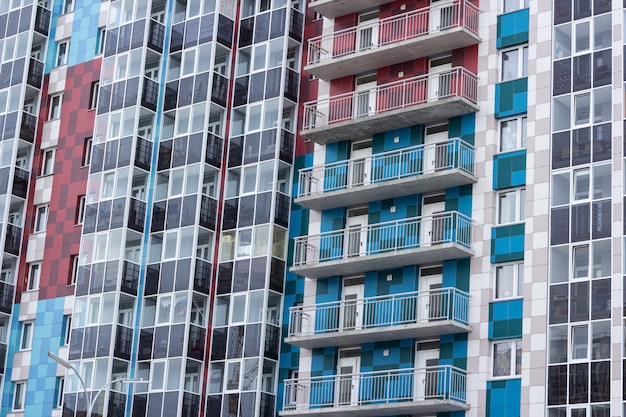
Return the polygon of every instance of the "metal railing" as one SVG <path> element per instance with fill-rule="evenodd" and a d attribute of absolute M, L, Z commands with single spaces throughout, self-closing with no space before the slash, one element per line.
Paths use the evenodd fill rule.
<path fill-rule="evenodd" d="M 295 306 L 290 308 L 288 336 L 308 336 L 352 330 L 368 329 L 411 324 L 453 321 L 468 325 L 469 301 L 469 294 L 454 288 L 444 288 L 435 290 L 403 293 L 350 300 L 321 303 L 310 306 Z"/>
<path fill-rule="evenodd" d="M 424 216 L 331 231 L 315 235 L 300 236 L 294 239 L 294 266 L 314 265 L 322 262 L 346 260 L 361 256 L 372 255 L 433 246 L 448 243 L 456 243 L 468 248 L 471 248 L 471 231 L 472 219 L 456 211 L 450 211 L 430 216 Z"/>
<path fill-rule="evenodd" d="M 479 11 L 477 7 L 470 3 L 463 0 L 451 3 L 439 4 L 365 24 L 309 39 L 307 65 L 322 63 L 329 60 L 378 48 L 395 43 L 416 38 L 446 30 L 452 28 L 463 27 L 478 36 L 478 21 Z"/>
<path fill-rule="evenodd" d="M 414 146 L 372 155 L 366 158 L 342 161 L 300 169 L 299 176 L 298 197 L 304 197 L 325 192 L 355 188 L 361 186 L 404 178 L 432 172 L 437 172 L 454 169 L 459 169 L 473 176 L 474 172 L 474 147 L 461 139 L 456 138 L 438 143 Z"/>
<path fill-rule="evenodd" d="M 417 402 L 431 400 L 451 400 L 464 404 L 466 400 L 466 371 L 449 365 L 421 368 L 399 369 L 383 371 L 292 379 L 285 380 L 284 410 L 303 410 L 330 407 L 377 405 L 389 404 L 401 402 Z"/>
<path fill-rule="evenodd" d="M 473 103 L 477 103 L 477 76 L 463 67 L 456 67 L 452 69 L 423 75 L 390 83 L 379 85 L 369 90 L 355 91 L 319 100 L 304 103 L 304 130 L 322 127 L 330 124 L 354 120 L 391 111 L 433 102 L 439 99 L 453 97 L 464 97 Z"/>

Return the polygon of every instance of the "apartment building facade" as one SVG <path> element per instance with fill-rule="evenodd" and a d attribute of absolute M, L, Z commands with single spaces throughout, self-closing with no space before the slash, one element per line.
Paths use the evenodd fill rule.
<path fill-rule="evenodd" d="M 11 416 L 192 416 L 490 416 L 605 417 L 624 414 L 624 389 L 623 202 L 623 159 L 626 77 L 624 72 L 625 4 L 603 0 L 351 0 L 8 0 L 0 3 L 0 244 L 3 250 L 0 278 L 0 414 Z"/>

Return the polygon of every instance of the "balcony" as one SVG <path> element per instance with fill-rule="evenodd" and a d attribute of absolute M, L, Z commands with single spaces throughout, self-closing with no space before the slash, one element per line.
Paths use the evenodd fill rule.
<path fill-rule="evenodd" d="M 434 415 L 439 412 L 446 412 L 468 410 L 469 406 L 466 401 L 466 372 L 460 369 L 449 365 L 432 367 L 405 369 L 335 375 L 285 380 L 285 390 L 283 410 L 279 412 L 279 416 L 347 416 L 372 417 L 406 415 Z"/>
<path fill-rule="evenodd" d="M 348 160 L 300 169 L 298 192 L 296 203 L 314 210 L 319 210 L 363 204 L 372 201 L 393 198 L 405 195 L 435 191 L 476 182 L 474 171 L 474 159 L 475 151 L 473 146 L 456 137 L 444 142 L 416 146 L 385 152 L 361 159 Z"/>
<path fill-rule="evenodd" d="M 452 2 L 438 2 L 428 7 L 353 27 L 310 39 L 309 44 L 306 70 L 317 77 L 327 80 L 334 79 L 412 60 L 433 55 L 453 49 L 465 47 L 479 43 L 478 29 L 479 11 L 477 7 L 463 0 Z"/>
<path fill-rule="evenodd" d="M 328 18 L 334 18 L 351 13 L 376 7 L 391 1 L 389 0 L 311 0 L 308 6 L 308 8 Z"/>
<path fill-rule="evenodd" d="M 358 345 L 364 341 L 373 342 L 411 338 L 422 340 L 436 338 L 444 334 L 462 333 L 471 331 L 468 321 L 469 294 L 454 288 L 445 288 L 436 290 L 394 294 L 353 300 L 322 303 L 311 306 L 298 306 L 290 308 L 289 334 L 284 342 L 310 349 L 331 346 L 340 346 Z"/>
<path fill-rule="evenodd" d="M 429 216 L 417 217 L 382 223 L 331 231 L 316 235 L 302 236 L 294 239 L 294 263 L 291 272 L 310 278 L 353 275 L 370 271 L 414 265 L 426 264 L 473 256 L 471 245 L 471 219 L 455 211 Z"/>
<path fill-rule="evenodd" d="M 371 137 L 374 133 L 386 131 L 402 127 L 439 121 L 469 113 L 478 111 L 477 98 L 477 76 L 462 67 L 456 67 L 450 70 L 427 74 L 408 79 L 380 85 L 372 89 L 352 92 L 310 102 L 304 104 L 304 124 L 301 135 L 320 144 L 324 144 L 344 140 Z"/>
<path fill-rule="evenodd" d="M 34 58 L 30 58 L 30 60 L 27 77 L 27 83 L 32 86 L 39 89 L 42 84 L 44 72 L 44 63 Z"/>

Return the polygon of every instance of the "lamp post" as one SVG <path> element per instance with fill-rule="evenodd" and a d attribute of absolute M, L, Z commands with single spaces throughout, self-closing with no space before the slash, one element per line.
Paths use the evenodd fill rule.
<path fill-rule="evenodd" d="M 100 394 L 114 384 L 118 382 L 127 383 L 147 383 L 150 381 L 145 381 L 141 378 L 137 379 L 127 378 L 119 378 L 109 382 L 99 389 L 93 397 L 91 401 L 89 401 L 86 416 L 91 417 L 92 411 L 95 405 L 97 399 Z M 86 399 L 89 400 L 89 394 L 83 379 L 77 369 L 72 364 L 49 351 L 48 356 L 56 362 L 64 367 L 73 371 L 77 376 L 80 382 Z"/>

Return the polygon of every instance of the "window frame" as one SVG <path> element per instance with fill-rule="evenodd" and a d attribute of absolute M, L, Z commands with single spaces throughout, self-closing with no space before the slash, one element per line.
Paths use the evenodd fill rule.
<path fill-rule="evenodd" d="M 522 356 L 521 358 L 522 344 L 522 339 L 509 339 L 511 340 L 493 342 L 491 352 L 491 378 L 496 379 L 502 379 L 521 378 Z M 502 346 L 508 349 L 508 373 L 500 372 L 496 376 L 496 370 L 500 369 L 504 371 L 506 367 L 506 364 L 498 365 L 496 364 L 497 356 L 496 350 L 498 346 Z"/>
<path fill-rule="evenodd" d="M 525 9 L 530 7 L 529 6 L 530 0 L 503 0 L 502 7 L 502 12 L 503 14 L 510 13 L 516 11 Z M 508 8 L 507 10 L 507 6 L 508 4 Z"/>
<path fill-rule="evenodd" d="M 34 325 L 34 321 L 26 321 L 21 323 L 20 346 L 20 351 L 32 350 L 33 341 Z"/>
<path fill-rule="evenodd" d="M 27 381 L 14 381 L 13 393 L 12 410 L 15 411 L 21 411 L 25 409 L 25 403 L 27 387 Z"/>
<path fill-rule="evenodd" d="M 524 265 L 524 261 L 516 261 L 516 262 L 497 264 L 495 268 L 494 277 L 495 280 L 494 285 L 493 300 L 503 300 L 523 297 Z M 505 271 L 503 269 L 512 266 L 512 275 L 510 276 L 510 285 L 505 286 L 513 291 L 508 295 L 501 295 L 499 294 L 501 286 L 499 284 L 500 280 L 498 279 L 501 277 L 508 280 L 509 277 L 505 276 L 499 275 L 499 270 Z"/>
<path fill-rule="evenodd" d="M 99 93 L 99 81 L 95 81 L 91 83 L 90 92 L 89 106 L 89 110 L 95 110 L 97 109 Z"/>
<path fill-rule="evenodd" d="M 70 41 L 66 39 L 67 40 L 62 40 L 57 42 L 55 65 L 56 67 L 65 66 L 68 64 L 68 58 L 70 46 Z"/>
<path fill-rule="evenodd" d="M 74 5 L 74 0 L 64 0 L 63 10 L 63 14 L 66 14 L 74 12 L 75 4 Z"/>
<path fill-rule="evenodd" d="M 28 274 L 27 290 L 34 290 L 39 289 L 40 284 L 41 272 L 42 264 L 39 262 L 29 263 Z"/>
<path fill-rule="evenodd" d="M 40 176 L 48 176 L 54 174 L 55 156 L 55 148 L 51 148 L 47 149 L 42 149 L 42 162 Z"/>
<path fill-rule="evenodd" d="M 519 188 L 514 188 L 502 190 L 497 193 L 497 215 L 496 222 L 497 226 L 521 223 L 525 222 L 525 207 L 526 199 L 525 192 L 526 190 L 524 186 Z M 514 207 L 513 220 L 506 221 L 502 221 L 504 204 L 502 202 L 505 195 L 512 195 L 516 198 L 513 203 Z"/>
<path fill-rule="evenodd" d="M 75 220 L 75 225 L 82 225 L 84 222 L 86 203 L 86 195 L 79 195 L 77 201 L 76 213 Z"/>
<path fill-rule="evenodd" d="M 72 285 L 76 284 L 78 274 L 79 262 L 79 255 L 77 254 L 72 254 L 74 255 L 70 255 L 70 268 L 68 280 L 68 285 Z"/>
<path fill-rule="evenodd" d="M 63 399 L 65 387 L 65 377 L 61 376 L 62 377 L 57 377 L 56 385 L 56 389 L 55 408 L 58 409 L 63 407 Z"/>
<path fill-rule="evenodd" d="M 93 142 L 93 137 L 87 137 L 84 142 L 83 155 L 81 165 L 81 167 L 86 167 L 90 166 L 92 154 Z"/>
<path fill-rule="evenodd" d="M 499 121 L 499 152 L 502 153 L 511 152 L 524 149 L 527 147 L 527 118 L 526 115 L 522 116 Z M 515 142 L 511 148 L 507 147 L 506 150 L 503 143 L 511 143 L 510 136 L 515 135 Z M 510 124 L 515 121 L 515 127 L 510 129 L 511 133 L 505 133 L 507 128 L 503 126 L 506 124 Z M 508 140 L 505 142 L 505 136 Z"/>
<path fill-rule="evenodd" d="M 500 81 L 504 82 L 527 77 L 528 75 L 529 49 L 529 45 L 522 45 L 500 51 Z M 517 61 L 517 62 L 511 75 L 508 75 L 508 72 L 505 72 L 505 56 L 515 52 Z"/>
<path fill-rule="evenodd" d="M 48 101 L 49 104 L 48 109 L 48 121 L 57 120 L 61 118 L 63 95 L 62 93 L 56 93 L 58 94 L 53 94 L 49 96 Z"/>
<path fill-rule="evenodd" d="M 49 211 L 49 204 L 42 204 L 44 205 L 39 205 L 35 207 L 35 216 L 33 228 L 33 233 L 45 232 L 47 228 L 48 217 Z"/>

